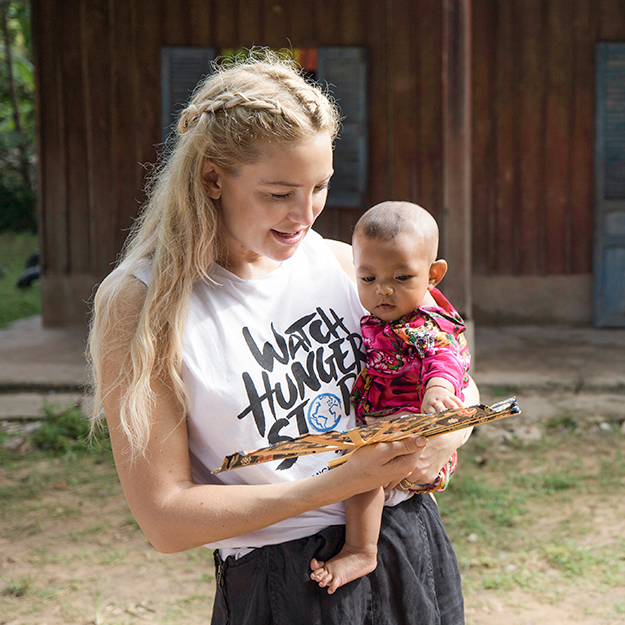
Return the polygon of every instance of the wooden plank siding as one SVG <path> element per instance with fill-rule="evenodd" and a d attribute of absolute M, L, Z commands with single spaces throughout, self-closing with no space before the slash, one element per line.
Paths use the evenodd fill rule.
<path fill-rule="evenodd" d="M 519 267 L 518 223 L 519 213 L 517 202 L 519 195 L 519 165 L 520 161 L 519 142 L 518 104 L 520 100 L 519 77 L 519 38 L 517 34 L 518 14 L 518 2 L 498 2 L 497 13 L 495 87 L 495 98 L 496 166 L 492 174 L 496 175 L 495 185 L 497 192 L 495 210 L 496 235 L 493 242 L 495 253 L 495 268 L 506 274 L 518 273 Z"/>
<path fill-rule="evenodd" d="M 82 19 L 81 19 L 84 83 L 84 99 L 86 118 L 86 161 L 88 187 L 89 245 L 92 265 L 87 272 L 99 275 L 105 274 L 110 268 L 110 263 L 117 251 L 117 237 L 113 236 L 115 230 L 114 211 L 113 174 L 111 154 L 111 143 L 112 113 L 109 101 L 111 90 L 111 73 L 110 58 L 102 52 L 109 49 L 110 17 L 108 0 L 93 0 L 81 7 Z M 108 232 L 108 236 L 101 235 Z"/>
<path fill-rule="evenodd" d="M 495 86 L 496 64 L 497 0 L 483 0 L 479 2 L 473 1 L 472 38 L 473 60 L 472 156 L 473 168 L 472 180 L 473 184 L 472 219 L 473 238 L 472 253 L 474 270 L 482 274 L 491 273 L 495 264 L 497 231 L 495 206 L 497 201 L 496 176 L 492 174 L 496 168 L 496 143 Z"/>
<path fill-rule="evenodd" d="M 594 154 L 595 84 L 587 77 L 595 75 L 595 42 L 597 38 L 597 14 L 593 7 L 593 0 L 576 0 L 574 9 L 573 44 L 573 96 L 571 128 L 571 164 L 570 168 L 571 184 L 571 193 L 570 272 L 575 275 L 590 272 L 590 260 L 593 256 L 592 239 L 589 235 L 593 230 L 594 166 Z M 625 39 L 625 28 L 620 36 Z"/>
<path fill-rule="evenodd" d="M 520 191 L 523 202 L 520 213 L 518 237 L 520 250 L 524 250 L 519 256 L 519 272 L 529 274 L 539 274 L 544 263 L 544 227 L 545 205 L 543 194 L 545 179 L 545 155 L 542 150 L 545 131 L 543 109 L 545 87 L 545 70 L 547 66 L 544 61 L 547 42 L 542 38 L 540 30 L 536 29 L 536 24 L 543 24 L 545 19 L 545 4 L 540 0 L 528 0 L 518 18 L 521 32 L 520 95 L 520 120 L 519 151 L 521 155 L 519 174 Z"/>
<path fill-rule="evenodd" d="M 625 40 L 625 4 L 616 0 L 473 0 L 474 49 L 473 64 L 473 269 L 476 274 L 529 275 L 535 276 L 587 274 L 592 271 L 594 109 L 594 59 L 596 42 L 602 40 Z"/>
<path fill-rule="evenodd" d="M 438 0 L 428 0 L 422 4 L 413 45 L 415 51 L 417 79 L 415 85 L 415 99 L 414 122 L 416 126 L 417 145 L 415 149 L 417 158 L 409 174 L 413 180 L 409 199 L 420 203 L 442 223 L 443 203 L 443 138 L 442 134 L 443 120 L 442 83 L 443 64 L 442 60 L 443 38 L 443 3 Z"/>
<path fill-rule="evenodd" d="M 366 207 L 389 198 L 420 202 L 442 222 L 443 199 L 442 38 L 442 1 L 432 0 L 158 0 L 32 0 L 38 109 L 40 221 L 44 269 L 43 315 L 49 326 L 79 321 L 92 286 L 110 270 L 142 201 L 146 164 L 155 163 L 160 137 L 160 50 L 162 46 L 248 47 L 261 44 L 276 47 L 363 46 L 368 50 L 369 171 L 368 194 L 362 207 L 326 209 L 317 223 L 321 233 L 349 241 L 354 222 Z M 625 40 L 625 4 L 619 0 L 472 0 L 471 29 L 473 33 L 472 84 L 473 273 L 485 275 L 587 275 L 592 269 L 594 102 L 594 49 L 598 40 Z M 64 305 L 60 296 L 77 299 L 77 305 Z"/>

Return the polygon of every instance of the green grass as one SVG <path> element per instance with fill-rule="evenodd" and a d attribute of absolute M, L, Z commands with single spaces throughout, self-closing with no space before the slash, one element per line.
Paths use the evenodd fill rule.
<path fill-rule="evenodd" d="M 84 499 L 96 501 L 119 493 L 119 485 L 112 458 L 110 454 L 73 454 L 61 457 L 55 457 L 49 452 L 33 450 L 23 456 L 17 457 L 9 463 L 5 462 L 3 468 L 6 475 L 15 476 L 0 485 L 0 521 L 2 525 L 1 535 L 33 535 L 41 531 L 41 519 L 55 519 L 59 520 L 75 518 L 82 515 L 82 509 L 74 504 L 58 504 L 51 495 L 58 491 L 64 490 L 80 492 Z"/>
<path fill-rule="evenodd" d="M 81 508 L 73 503 L 60 505 L 48 496 L 56 490 L 79 490 L 85 499 L 98 499 L 119 491 L 119 484 L 114 468 L 108 433 L 105 429 L 89 440 L 89 424 L 80 414 L 80 409 L 73 406 L 64 408 L 47 406 L 44 411 L 42 427 L 30 437 L 31 449 L 25 454 L 14 453 L 6 449 L 2 444 L 8 437 L 0 431 L 0 475 L 11 476 L 11 479 L 0 480 L 0 500 L 4 503 L 0 508 L 0 520 L 5 525 L 0 533 L 10 537 L 38 534 L 42 529 L 41 522 L 43 518 L 59 520 L 77 518 L 83 514 Z"/>
<path fill-rule="evenodd" d="M 606 433 L 593 436 L 580 436 L 567 428 L 556 435 L 548 427 L 545 437 L 537 443 L 517 448 L 489 449 L 478 435 L 461 450 L 459 467 L 446 492 L 437 496 L 443 519 L 459 559 L 466 594 L 492 590 L 503 593 L 517 589 L 528 591 L 548 601 L 555 600 L 557 593 L 573 585 L 593 580 L 601 588 L 613 588 L 621 585 L 625 569 L 625 551 L 622 539 L 601 536 L 599 524 L 595 521 L 592 510 L 605 507 L 610 493 L 618 493 L 625 482 L 625 438 Z"/>
<path fill-rule="evenodd" d="M 0 432 L 0 542 L 6 547 L 6 566 L 0 567 L 0 623 L 34 623 L 51 614 L 64 623 L 94 623 L 102 625 L 130 625 L 144 621 L 173 625 L 202 622 L 210 612 L 214 590 L 212 552 L 202 548 L 179 554 L 161 555 L 151 548 L 128 510 L 116 472 L 106 431 L 97 435 L 95 449 L 84 446 L 84 430 L 73 408 L 49 408 L 43 415 L 45 426 L 38 436 L 29 436 L 30 447 L 25 451 L 3 449 L 2 440 L 8 437 Z M 133 579 L 150 574 L 155 580 L 166 579 L 169 592 L 133 589 Z"/>
<path fill-rule="evenodd" d="M 40 298 L 40 286 L 38 280 L 34 282 L 30 288 L 24 289 L 17 288 L 16 283 L 18 277 L 25 270 L 25 263 L 31 253 L 38 249 L 38 242 L 37 235 L 26 233 L 6 233 L 0 233 L 0 266 L 4 273 L 4 277 L 0 279 L 0 328 L 5 327 L 14 321 L 26 317 L 39 314 L 41 309 Z"/>

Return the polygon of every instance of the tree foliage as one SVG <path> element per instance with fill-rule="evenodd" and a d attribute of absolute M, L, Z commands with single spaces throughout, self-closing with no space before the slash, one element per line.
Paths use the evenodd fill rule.
<path fill-rule="evenodd" d="M 0 0 L 0 208 L 0 230 L 36 230 L 35 206 L 36 202 L 34 172 L 35 150 L 34 74 L 30 28 L 30 6 L 28 0 Z"/>

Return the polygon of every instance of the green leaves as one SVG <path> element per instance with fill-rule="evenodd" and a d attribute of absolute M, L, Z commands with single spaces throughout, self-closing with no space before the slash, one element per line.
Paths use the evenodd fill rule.
<path fill-rule="evenodd" d="M 34 186 L 33 166 L 35 155 L 34 119 L 35 115 L 34 98 L 35 84 L 31 48 L 29 3 L 25 0 L 4 1 L 0 2 L 0 78 L 0 201 L 3 208 L 0 230 L 20 231 L 36 229 L 35 208 L 36 196 Z"/>

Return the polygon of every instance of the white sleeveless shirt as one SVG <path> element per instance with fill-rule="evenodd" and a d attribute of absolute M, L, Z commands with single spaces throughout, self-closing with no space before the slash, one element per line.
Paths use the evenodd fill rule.
<path fill-rule="evenodd" d="M 243 280 L 216 264 L 209 275 L 217 284 L 199 282 L 194 285 L 183 340 L 183 378 L 189 393 L 188 431 L 193 480 L 200 484 L 263 484 L 295 480 L 327 471 L 334 452 L 306 456 L 287 461 L 274 461 L 214 475 L 210 471 L 220 467 L 225 456 L 241 450 L 251 450 L 303 434 L 348 429 L 355 426 L 354 412 L 349 403 L 349 395 L 364 358 L 361 348 L 360 319 L 365 312 L 358 299 L 356 289 L 320 235 L 310 230 L 293 256 L 268 275 L 255 280 Z M 298 515 L 261 530 L 207 545 L 227 551 L 283 542 L 311 535 L 330 525 L 344 523 L 344 504 L 338 503 Z M 148 283 L 150 270 L 135 271 L 136 277 Z"/>

